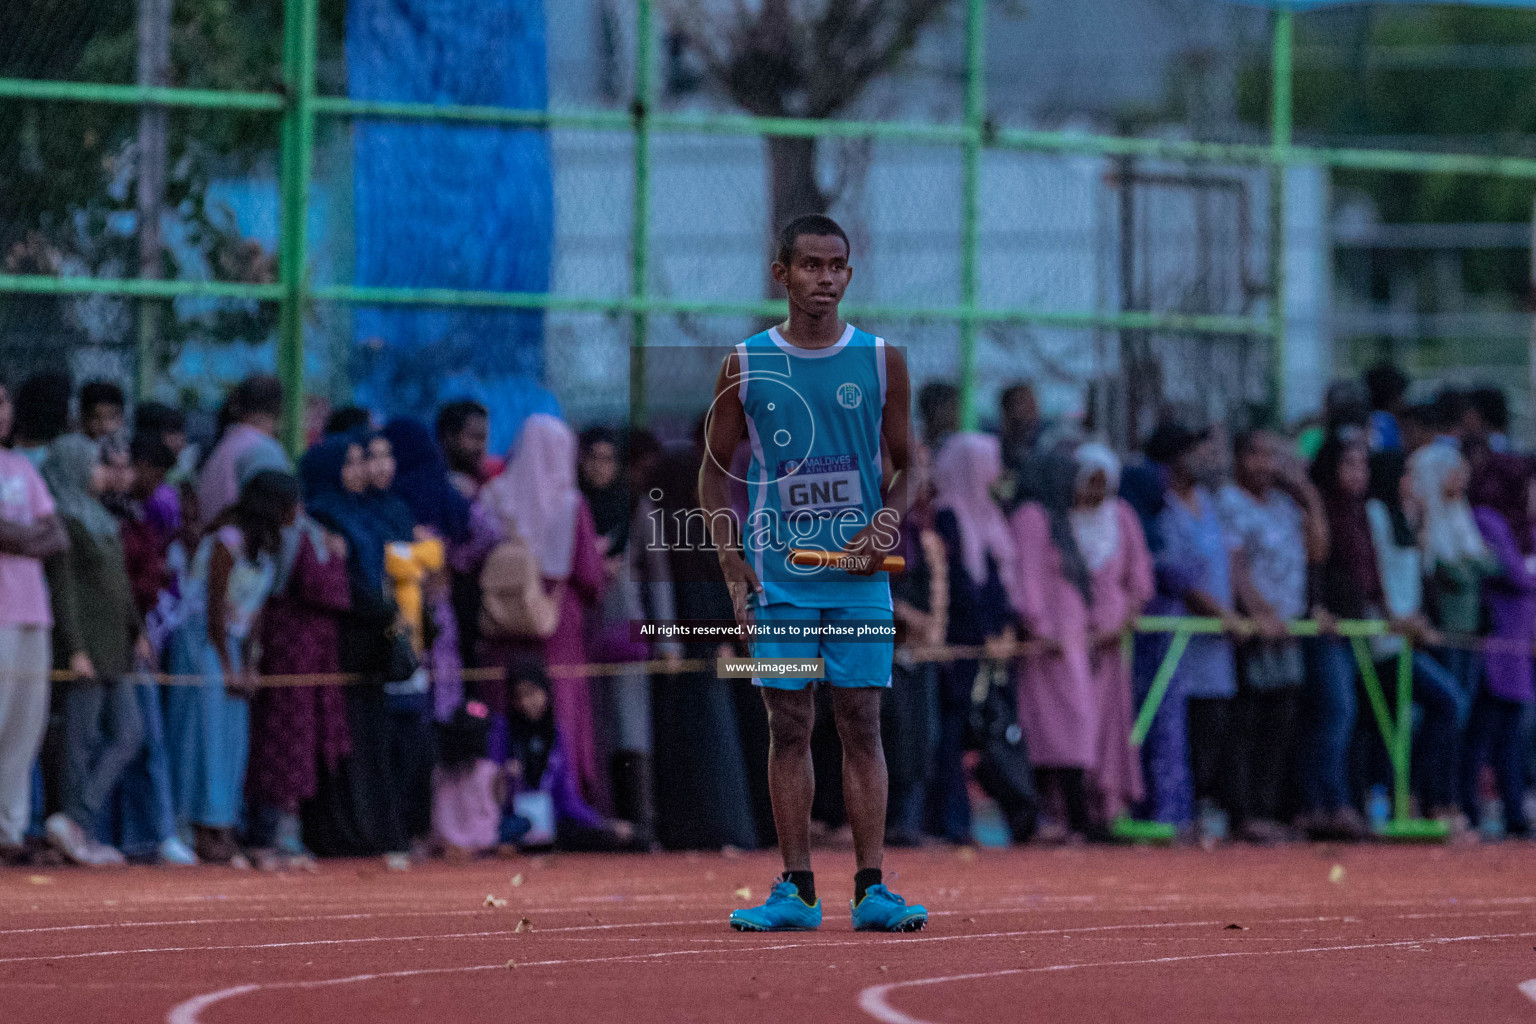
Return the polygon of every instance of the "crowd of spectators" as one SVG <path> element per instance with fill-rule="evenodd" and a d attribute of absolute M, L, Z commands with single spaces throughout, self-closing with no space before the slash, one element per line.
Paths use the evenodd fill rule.
<path fill-rule="evenodd" d="M 731 618 L 731 601 L 708 547 L 659 544 L 655 523 L 696 511 L 702 435 L 665 445 L 645 430 L 574 429 L 553 415 L 528 416 L 503 459 L 488 454 L 489 414 L 473 400 L 445 404 L 432 423 L 336 408 L 296 464 L 276 438 L 285 396 L 276 379 L 254 376 L 235 387 L 207 431 L 168 405 L 129 402 L 116 384 L 40 373 L 0 397 L 0 860 L 106 866 L 129 860 L 292 868 L 325 856 L 382 856 L 393 869 L 430 855 L 461 859 L 543 847 L 604 851 L 768 846 L 775 840 L 766 780 L 767 718 L 748 681 L 715 678 L 713 642 L 635 640 L 632 620 Z M 975 780 L 998 799 L 1015 840 L 1110 842 L 1127 815 L 1172 824 L 1182 838 L 1255 842 L 1367 839 L 1391 780 L 1391 760 L 1364 702 L 1358 644 L 1387 680 L 1410 643 L 1414 814 L 1442 820 L 1455 837 L 1527 836 L 1536 608 L 1536 460 L 1513 450 L 1502 392 L 1446 389 L 1428 404 L 1408 404 L 1409 380 L 1389 365 L 1331 387 L 1321 421 L 1294 435 L 1165 420 L 1125 459 L 1075 423 L 1045 420 L 1027 383 L 1004 390 L 996 432 L 960 430 L 956 389 L 940 381 L 924 387 L 894 608 L 904 627 L 884 712 L 891 844 L 975 841 Z M 1132 629 L 1142 614 L 1217 618 L 1222 631 L 1192 636 L 1138 744 L 1131 733 L 1172 637 Z M 818 838 L 835 843 L 844 827 L 830 714 L 816 732 Z M 1389 631 L 1357 642 L 1338 633 L 1341 620 L 1385 620 Z M 1315 619 L 1319 635 L 1298 639 L 1288 624 Z M 994 731 L 1018 768 L 999 768 Z"/>

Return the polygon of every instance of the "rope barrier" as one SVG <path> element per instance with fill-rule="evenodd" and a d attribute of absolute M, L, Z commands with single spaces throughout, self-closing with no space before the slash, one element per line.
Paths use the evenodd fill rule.
<path fill-rule="evenodd" d="M 639 672 L 656 675 L 692 674 L 714 669 L 714 659 L 675 659 L 657 658 L 643 661 L 608 663 L 583 663 L 546 666 L 550 676 L 600 678 Z M 1025 640 L 993 645 L 928 645 L 903 647 L 906 663 L 923 664 L 975 659 L 1004 660 L 1040 653 L 1045 646 L 1038 641 Z M 1134 631 L 1141 634 L 1228 635 L 1233 639 L 1259 639 L 1253 620 L 1239 620 L 1239 631 L 1229 634 L 1221 619 L 1165 616 L 1139 618 Z M 255 688 L 280 688 L 378 683 L 377 676 L 353 673 L 271 674 L 253 677 Z M 1505 653 L 1527 653 L 1536 656 L 1536 648 L 1514 641 L 1448 633 L 1438 646 L 1453 649 Z M 1350 640 L 1393 635 L 1389 623 L 1379 620 L 1340 620 L 1331 634 Z M 204 685 L 205 675 L 137 672 L 133 679 L 165 685 Z M 493 682 L 504 678 L 504 669 L 493 667 L 464 669 L 461 676 L 465 682 Z M 1315 619 L 1286 622 L 1287 634 L 1299 638 L 1320 636 L 1323 632 Z M 53 682 L 71 682 L 77 677 L 72 672 L 58 669 L 51 674 Z"/>
<path fill-rule="evenodd" d="M 1442 823 L 1413 819 L 1411 810 L 1410 777 L 1413 645 L 1406 636 L 1397 651 L 1385 657 L 1396 661 L 1396 717 L 1395 722 L 1379 677 L 1368 639 L 1393 635 L 1390 623 L 1379 620 L 1341 620 L 1325 631 L 1315 619 L 1286 622 L 1286 635 L 1297 638 L 1330 635 L 1349 641 L 1375 722 L 1387 749 L 1394 781 L 1393 818 L 1378 830 L 1383 837 L 1413 840 L 1440 840 L 1447 833 Z M 1171 635 L 1171 640 L 1132 726 L 1131 743 L 1140 748 L 1168 691 L 1182 655 L 1195 635 L 1223 635 L 1236 640 L 1259 639 L 1260 633 L 1252 620 L 1238 620 L 1235 630 L 1219 619 L 1163 616 L 1138 618 L 1133 633 Z M 1045 643 L 1029 639 L 976 646 L 948 645 L 902 646 L 902 661 L 908 665 L 974 659 L 1005 661 L 1043 651 Z M 636 662 L 564 664 L 546 667 L 551 676 L 598 678 L 641 672 L 654 675 L 672 675 L 708 672 L 716 665 L 712 659 L 659 658 Z M 254 689 L 380 683 L 376 676 L 340 673 L 250 676 Z M 1519 653 L 1536 656 L 1536 647 L 1507 639 L 1448 634 L 1435 646 L 1461 650 Z M 1159 822 L 1116 822 L 1118 832 L 1128 838 L 1165 842 L 1173 836 L 1172 828 Z M 133 679 L 169 685 L 206 685 L 207 677 L 194 674 L 135 673 Z M 465 682 L 498 681 L 505 669 L 491 667 L 464 669 L 461 676 Z M 1131 632 L 1122 636 L 1122 658 L 1131 659 Z M 74 673 L 58 670 L 51 675 L 55 682 L 73 681 Z"/>

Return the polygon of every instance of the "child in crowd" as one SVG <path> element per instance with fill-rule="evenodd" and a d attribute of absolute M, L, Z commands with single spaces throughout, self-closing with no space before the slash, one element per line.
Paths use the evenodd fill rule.
<path fill-rule="evenodd" d="M 161 433 L 139 428 L 130 446 L 131 480 L 119 522 L 127 567 L 137 611 L 144 621 L 149 658 L 137 667 L 150 672 L 161 669 L 168 639 L 180 620 L 179 568 L 185 568 L 185 551 L 179 539 L 182 526 L 178 492 L 164 483 L 177 458 Z M 152 858 L 166 864 L 191 865 L 197 862 L 192 850 L 177 835 L 165 732 L 162 687 L 152 680 L 135 685 L 144 727 L 144 739 L 136 760 L 128 767 L 119 786 L 118 805 L 121 850 L 132 859 Z"/>
<path fill-rule="evenodd" d="M 505 723 L 506 772 L 512 783 L 512 819 L 524 818 L 515 831 L 503 831 L 503 839 L 533 845 L 557 845 L 560 849 L 598 851 L 628 847 L 634 835 L 631 823 L 607 819 L 582 800 L 575 769 L 556 730 L 550 694 L 549 677 L 541 664 L 531 659 L 517 659 L 507 670 L 508 711 Z"/>
<path fill-rule="evenodd" d="M 432 829 L 434 842 L 451 862 L 464 862 L 496 847 L 500 836 L 501 809 L 507 798 L 507 781 L 502 767 L 489 758 L 490 716 L 488 707 L 478 700 L 463 703 L 449 720 L 437 726 L 437 764 L 433 773 Z"/>
<path fill-rule="evenodd" d="M 194 555 L 183 593 L 186 618 L 171 640 L 169 663 L 171 673 L 202 676 L 201 684 L 170 687 L 166 698 L 167 733 L 179 825 L 192 831 L 196 853 L 202 860 L 237 867 L 250 867 L 235 841 L 249 748 L 249 674 L 259 660 L 254 645 L 258 617 L 272 586 L 284 528 L 293 524 L 298 508 L 298 486 L 291 474 L 264 469 L 242 484 L 238 499 L 214 519 Z"/>

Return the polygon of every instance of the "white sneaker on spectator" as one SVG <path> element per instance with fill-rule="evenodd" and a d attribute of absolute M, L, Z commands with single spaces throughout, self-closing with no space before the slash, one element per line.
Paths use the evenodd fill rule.
<path fill-rule="evenodd" d="M 45 834 L 49 843 L 72 862 L 79 864 L 89 864 L 89 850 L 83 829 L 71 819 L 62 813 L 54 813 L 45 820 Z"/>
<path fill-rule="evenodd" d="M 125 855 L 114 847 L 94 840 L 88 840 L 90 844 L 90 850 L 91 866 L 106 867 L 124 866 L 127 862 Z"/>
<path fill-rule="evenodd" d="M 157 851 L 159 863 L 177 866 L 195 866 L 200 862 L 194 853 L 178 836 L 171 836 L 160 843 Z"/>
<path fill-rule="evenodd" d="M 74 863 L 85 866 L 115 866 L 125 864 L 126 860 L 121 853 L 114 848 L 95 841 L 86 834 L 83 828 L 63 813 L 54 813 L 45 822 L 45 830 L 48 841 L 67 858 Z"/>

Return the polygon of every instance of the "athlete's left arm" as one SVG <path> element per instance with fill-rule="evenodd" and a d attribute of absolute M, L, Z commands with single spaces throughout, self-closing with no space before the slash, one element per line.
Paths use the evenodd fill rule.
<path fill-rule="evenodd" d="M 882 485 L 882 508 L 876 512 L 870 524 L 859 531 L 845 546 L 845 550 L 854 554 L 870 556 L 865 570 L 848 570 L 857 575 L 870 575 L 877 571 L 881 558 L 899 547 L 901 525 L 907 513 L 910 501 L 908 472 L 911 452 L 910 381 L 906 362 L 901 350 L 886 345 L 886 392 L 881 425 Z"/>

